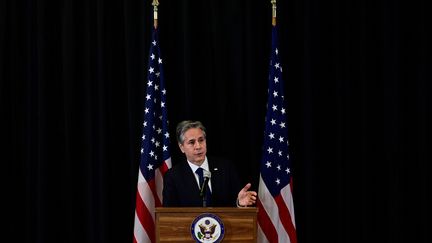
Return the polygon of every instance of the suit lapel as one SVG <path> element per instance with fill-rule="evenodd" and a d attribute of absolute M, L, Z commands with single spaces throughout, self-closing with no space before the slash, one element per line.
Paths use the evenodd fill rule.
<path fill-rule="evenodd" d="M 223 188 L 220 188 L 221 184 L 221 179 L 220 169 L 218 165 L 218 161 L 214 159 L 210 158 L 209 159 L 209 167 L 211 174 L 211 181 L 212 191 L 212 195 L 218 195 L 221 190 L 223 190 Z"/>
<path fill-rule="evenodd" d="M 185 194 L 189 195 L 189 198 L 193 200 L 194 202 L 199 203 L 201 200 L 199 194 L 200 190 L 195 178 L 195 176 L 190 167 L 186 162 L 183 167 L 183 170 L 182 175 L 184 175 L 184 179 L 183 177 L 181 183 L 185 183 L 183 184 L 187 185 L 186 188 Z"/>

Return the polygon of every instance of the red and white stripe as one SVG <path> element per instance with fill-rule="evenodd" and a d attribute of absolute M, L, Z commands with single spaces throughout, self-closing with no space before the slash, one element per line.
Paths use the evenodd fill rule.
<path fill-rule="evenodd" d="M 172 166 L 171 162 L 171 158 L 168 158 L 160 167 L 156 169 L 155 174 L 155 178 L 147 182 L 142 174 L 141 169 L 139 170 L 137 191 L 136 200 L 136 204 L 134 228 L 134 236 L 133 243 L 148 243 L 155 242 L 155 207 L 159 207 L 162 206 L 162 198 L 163 180 L 163 176 L 166 172 Z"/>
<path fill-rule="evenodd" d="M 260 176 L 257 206 L 259 207 L 258 218 L 258 243 L 297 243 L 294 210 L 291 184 L 292 186 L 292 180 L 286 187 L 282 188 L 281 193 L 275 197 L 272 196 L 268 190 L 266 184 Z"/>

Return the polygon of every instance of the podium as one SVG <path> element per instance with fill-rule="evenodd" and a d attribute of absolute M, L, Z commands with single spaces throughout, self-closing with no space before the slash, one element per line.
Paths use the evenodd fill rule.
<path fill-rule="evenodd" d="M 225 231 L 222 242 L 232 243 L 257 242 L 257 215 L 258 209 L 254 207 L 237 208 L 235 207 L 156 207 L 155 211 L 156 217 L 156 242 L 195 242 L 195 241 L 191 234 L 191 227 L 194 220 L 199 216 L 203 214 L 213 214 L 219 217 L 224 225 Z"/>

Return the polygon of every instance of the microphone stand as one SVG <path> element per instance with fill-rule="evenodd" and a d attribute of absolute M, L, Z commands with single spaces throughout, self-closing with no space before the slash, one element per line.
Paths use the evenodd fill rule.
<path fill-rule="evenodd" d="M 203 207 L 207 207 L 207 201 L 206 192 L 207 186 L 209 179 L 209 177 L 204 177 L 204 181 L 200 191 L 200 195 L 202 198 L 203 203 Z"/>

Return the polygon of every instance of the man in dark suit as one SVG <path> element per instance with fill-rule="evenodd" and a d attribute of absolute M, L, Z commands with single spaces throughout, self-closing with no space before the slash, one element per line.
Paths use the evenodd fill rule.
<path fill-rule="evenodd" d="M 206 130 L 200 121 L 183 121 L 178 124 L 176 131 L 177 139 L 180 150 L 186 155 L 186 163 L 180 163 L 168 170 L 164 177 L 163 200 L 163 206 L 168 207 L 196 207 L 203 206 L 204 198 L 206 202 L 205 206 L 221 207 L 224 206 L 233 206 L 244 207 L 252 205 L 256 202 L 257 193 L 253 191 L 248 191 L 252 184 L 248 183 L 245 187 L 241 188 L 237 175 L 233 165 L 227 161 L 219 158 L 207 157 L 206 136 Z M 202 190 L 206 183 L 202 182 L 203 178 L 203 174 L 210 178 L 208 181 L 208 187 Z M 202 170 L 201 179 L 198 171 Z"/>

